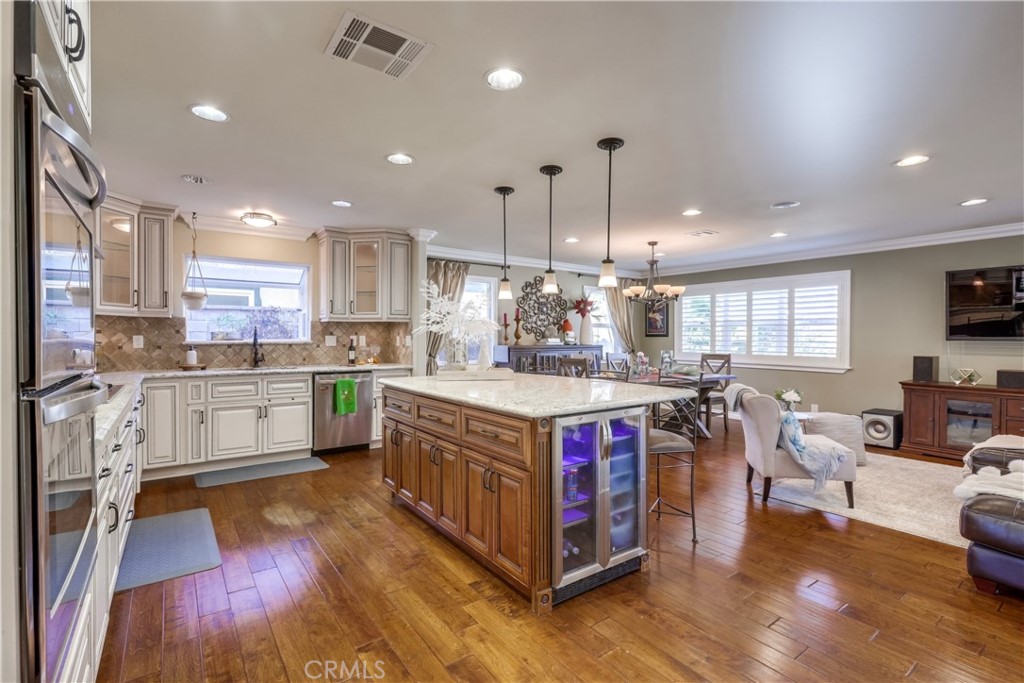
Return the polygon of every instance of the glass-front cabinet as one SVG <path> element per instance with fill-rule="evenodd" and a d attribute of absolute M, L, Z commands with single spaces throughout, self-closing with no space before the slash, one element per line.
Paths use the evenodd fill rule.
<path fill-rule="evenodd" d="M 999 424 L 998 401 L 967 393 L 942 393 L 939 398 L 938 412 L 939 424 L 938 432 L 939 446 L 944 448 L 968 450 L 976 444 L 984 441 L 998 432 L 995 426 Z"/>
<path fill-rule="evenodd" d="M 356 318 L 381 318 L 381 239 L 352 239 L 351 243 L 352 259 L 352 296 L 350 316 Z"/>
<path fill-rule="evenodd" d="M 559 589 L 569 598 L 573 593 L 571 585 L 596 574 L 611 570 L 630 560 L 635 560 L 645 553 L 646 432 L 645 427 L 646 407 L 556 419 L 553 440 L 554 447 L 552 487 L 553 507 L 553 585 L 556 590 L 555 602 L 560 600 Z"/>
<path fill-rule="evenodd" d="M 134 310 L 138 303 L 137 265 L 137 213 L 121 209 L 111 205 L 105 205 L 98 210 L 98 236 L 100 257 L 96 260 L 96 269 L 99 282 L 99 297 L 97 308 L 99 312 L 122 314 L 127 310 Z"/>

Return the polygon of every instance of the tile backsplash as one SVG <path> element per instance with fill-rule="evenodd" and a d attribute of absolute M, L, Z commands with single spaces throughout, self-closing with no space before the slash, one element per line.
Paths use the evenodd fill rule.
<path fill-rule="evenodd" d="M 107 316 L 96 316 L 97 367 L 100 372 L 177 369 L 179 363 L 183 362 L 187 348 L 185 341 L 185 320 L 180 318 L 154 318 Z M 313 321 L 311 325 L 311 343 L 287 344 L 261 343 L 266 366 L 326 364 L 346 364 L 349 336 L 365 335 L 367 346 L 379 346 L 381 362 L 412 363 L 411 350 L 403 344 L 412 326 L 408 323 L 356 322 L 327 322 Z M 235 343 L 197 345 L 199 361 L 211 368 L 245 367 L 251 363 L 251 343 L 243 340 Z M 338 344 L 335 348 L 325 346 L 324 337 L 335 334 Z M 140 334 L 144 341 L 142 350 L 133 348 L 133 338 Z M 396 337 L 401 337 L 402 346 L 396 345 Z"/>

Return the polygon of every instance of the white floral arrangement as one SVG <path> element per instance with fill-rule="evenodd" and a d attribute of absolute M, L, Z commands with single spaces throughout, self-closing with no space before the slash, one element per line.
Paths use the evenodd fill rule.
<path fill-rule="evenodd" d="M 476 341 L 481 340 L 500 327 L 497 323 L 486 318 L 475 301 L 464 303 L 452 300 L 451 296 L 442 294 L 437 284 L 429 281 L 422 281 L 420 291 L 426 301 L 426 307 L 420 317 L 420 325 L 414 329 L 414 333 L 434 332 L 446 337 Z"/>
<path fill-rule="evenodd" d="M 778 400 L 790 404 L 798 404 L 802 403 L 802 396 L 798 390 L 791 388 L 786 389 L 776 389 L 773 396 Z"/>

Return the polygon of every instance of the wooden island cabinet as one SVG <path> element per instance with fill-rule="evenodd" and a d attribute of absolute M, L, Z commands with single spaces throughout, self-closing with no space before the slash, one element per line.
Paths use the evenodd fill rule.
<path fill-rule="evenodd" d="M 618 565 L 605 578 L 593 577 L 587 582 L 579 581 L 571 591 L 553 584 L 553 574 L 561 573 L 562 547 L 562 462 L 553 463 L 557 450 L 553 434 L 563 416 L 594 415 L 595 425 L 612 409 L 630 409 L 644 435 L 636 439 L 634 446 L 641 450 L 646 438 L 646 424 L 642 419 L 647 404 L 682 397 L 683 391 L 661 387 L 648 387 L 608 381 L 516 374 L 513 381 L 442 381 L 426 377 L 385 379 L 382 397 L 382 481 L 397 502 L 419 516 L 520 593 L 529 598 L 534 612 L 550 610 L 554 603 L 626 572 Z M 637 508 L 645 516 L 644 479 L 639 476 Z M 646 538 L 639 534 L 634 567 L 640 568 L 639 553 L 646 555 Z M 641 476 L 645 471 L 643 452 L 636 455 Z M 604 458 L 612 456 L 612 437 L 610 432 Z M 604 564 L 590 572 L 599 575 Z M 616 443 L 628 443 L 619 436 Z"/>
<path fill-rule="evenodd" d="M 985 385 L 977 385 L 905 381 L 901 383 L 904 393 L 904 436 L 901 449 L 917 454 L 959 460 L 976 444 L 998 434 L 1006 434 L 1024 436 L 1024 391 Z"/>

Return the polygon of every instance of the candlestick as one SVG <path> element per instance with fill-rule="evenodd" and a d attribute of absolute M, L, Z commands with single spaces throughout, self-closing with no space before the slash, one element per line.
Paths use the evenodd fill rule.
<path fill-rule="evenodd" d="M 503 344 L 507 346 L 509 342 L 508 329 L 510 325 L 507 321 L 507 316 L 502 326 L 504 328 L 503 337 Z"/>
<path fill-rule="evenodd" d="M 520 328 L 521 318 L 519 313 L 519 309 L 517 307 L 516 314 L 514 320 L 515 324 L 514 337 L 515 341 L 515 345 L 520 345 L 521 335 Z"/>

